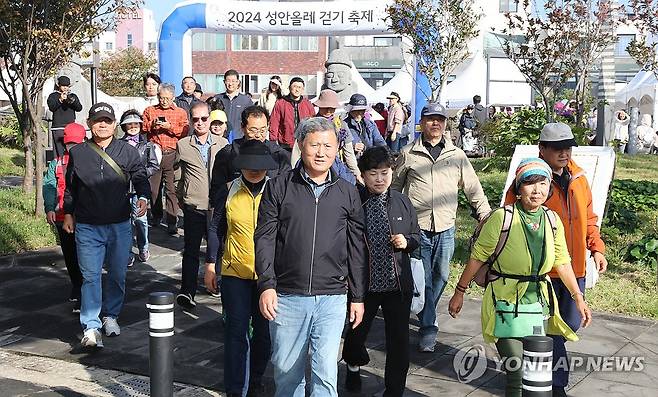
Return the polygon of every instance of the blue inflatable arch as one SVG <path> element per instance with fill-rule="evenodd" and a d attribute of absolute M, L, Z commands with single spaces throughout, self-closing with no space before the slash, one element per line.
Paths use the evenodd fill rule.
<path fill-rule="evenodd" d="M 386 7 L 389 2 L 380 0 L 356 2 L 340 0 L 332 3 L 331 9 L 341 11 L 327 11 L 327 3 L 313 2 L 285 2 L 281 3 L 236 1 L 232 0 L 214 1 L 194 0 L 178 3 L 162 24 L 159 39 L 159 69 L 162 82 L 177 82 L 187 75 L 192 75 L 192 60 L 191 35 L 195 30 L 211 31 L 221 33 L 256 34 L 260 35 L 315 36 L 369 35 L 390 33 L 384 21 Z M 416 87 L 412 101 L 418 121 L 420 111 L 427 101 L 427 94 L 430 90 L 427 78 L 416 71 Z"/>

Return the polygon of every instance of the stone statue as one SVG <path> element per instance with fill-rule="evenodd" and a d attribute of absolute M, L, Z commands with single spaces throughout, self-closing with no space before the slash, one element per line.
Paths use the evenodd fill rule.
<path fill-rule="evenodd" d="M 323 88 L 327 88 L 336 92 L 340 102 L 348 102 L 352 94 L 356 93 L 356 89 L 353 85 L 351 75 L 351 70 L 352 66 L 349 54 L 345 51 L 341 49 L 336 49 L 331 51 L 327 60 L 324 64 L 327 70 L 325 74 L 325 80 Z"/>

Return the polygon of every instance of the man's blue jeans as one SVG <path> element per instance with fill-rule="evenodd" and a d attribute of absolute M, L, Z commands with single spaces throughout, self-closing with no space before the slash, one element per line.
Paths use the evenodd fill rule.
<path fill-rule="evenodd" d="M 242 279 L 231 276 L 223 276 L 221 286 L 221 294 L 223 307 L 226 315 L 225 324 L 224 382 L 226 393 L 241 393 L 244 397 L 247 393 L 249 384 L 260 384 L 271 354 L 271 350 L 268 321 L 261 314 L 259 308 L 259 296 L 255 280 Z M 250 319 L 253 327 L 253 338 L 249 338 L 248 334 Z"/>
<path fill-rule="evenodd" d="M 397 136 L 395 140 L 391 141 L 390 137 L 387 138 L 386 141 L 392 153 L 399 153 L 401 149 L 407 145 L 409 141 L 409 136 L 401 137 Z"/>
<path fill-rule="evenodd" d="M 117 318 L 121 310 L 124 298 L 126 273 L 132 239 L 132 229 L 130 219 L 120 223 L 101 225 L 95 225 L 80 223 L 76 224 L 75 234 L 79 265 L 83 277 L 80 320 L 83 329 L 101 329 L 99 315 Z M 105 282 L 105 288 L 102 288 L 102 270 L 104 264 L 108 273 Z"/>
<path fill-rule="evenodd" d="M 270 333 L 272 344 L 272 360 L 276 390 L 275 397 L 303 397 L 305 393 L 305 366 L 309 350 L 311 357 L 311 397 L 337 397 L 337 365 L 340 342 L 346 316 L 347 300 L 346 295 L 329 295 L 307 296 L 278 294 L 278 305 L 276 318 L 270 322 Z"/>
<path fill-rule="evenodd" d="M 149 228 L 146 212 L 142 217 L 138 217 L 134 214 L 137 212 L 137 204 L 138 198 L 136 194 L 131 197 L 132 211 L 133 211 L 131 215 L 134 228 L 134 234 L 136 239 L 137 247 L 140 252 L 149 250 L 148 232 Z"/>
<path fill-rule="evenodd" d="M 560 279 L 552 278 L 551 280 L 559 308 L 560 315 L 564 322 L 575 332 L 580 328 L 582 318 L 568 289 Z M 567 353 L 565 344 L 566 340 L 562 335 L 550 335 L 553 340 L 553 364 L 554 368 L 553 375 L 553 387 L 567 387 L 569 380 L 569 369 L 568 365 L 564 366 L 567 359 Z M 585 293 L 585 277 L 575 278 L 581 292 Z"/>
<path fill-rule="evenodd" d="M 420 246 L 415 253 L 415 257 L 419 257 L 423 263 L 425 274 L 425 304 L 422 311 L 418 315 L 420 322 L 420 327 L 419 332 L 422 337 L 436 336 L 438 332 L 438 326 L 436 323 L 436 307 L 448 281 L 450 269 L 450 261 L 454 252 L 455 244 L 455 226 L 441 232 L 432 232 L 421 229 L 421 237 Z"/>

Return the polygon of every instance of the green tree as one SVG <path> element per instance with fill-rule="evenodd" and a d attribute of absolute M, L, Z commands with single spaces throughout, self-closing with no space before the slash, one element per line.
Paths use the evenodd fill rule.
<path fill-rule="evenodd" d="M 109 57 L 101 61 L 98 77 L 100 89 L 111 96 L 142 96 L 143 92 L 142 77 L 149 72 L 155 72 L 157 62 L 155 58 L 149 54 L 145 54 L 139 49 L 134 47 L 130 47 L 116 53 Z"/>
<path fill-rule="evenodd" d="M 634 25 L 638 29 L 639 33 L 629 45 L 627 50 L 637 63 L 645 69 L 652 71 L 658 79 L 658 41 L 655 40 L 658 35 L 658 2 L 651 0 L 632 0 L 630 3 L 632 16 L 630 20 Z"/>
<path fill-rule="evenodd" d="M 519 1 L 520 9 L 518 13 L 506 13 L 507 25 L 502 31 L 505 38 L 502 44 L 504 53 L 517 66 L 528 82 L 541 96 L 547 120 L 554 120 L 555 116 L 553 107 L 562 88 L 568 80 L 573 78 L 576 82 L 573 99 L 577 102 L 576 125 L 582 125 L 584 111 L 583 101 L 589 86 L 589 73 L 605 49 L 617 40 L 613 30 L 620 22 L 619 13 L 620 7 L 615 5 L 609 0 L 546 0 L 541 11 L 536 9 L 537 4 L 528 0 Z"/>
<path fill-rule="evenodd" d="M 413 44 L 406 49 L 407 53 L 415 57 L 418 69 L 428 78 L 431 91 L 427 96 L 430 101 L 440 100 L 441 94 L 447 83 L 448 78 L 461 63 L 471 56 L 468 47 L 468 43 L 477 37 L 479 33 L 477 26 L 482 15 L 480 10 L 476 8 L 474 0 L 394 0 L 387 10 L 388 15 L 386 19 L 390 29 L 401 36 L 409 39 Z"/>
<path fill-rule="evenodd" d="M 139 4 L 141 0 L 76 0 L 60 1 L 38 0 L 31 1 L 5 0 L 0 3 L 0 68 L 4 69 L 0 84 L 0 88 L 8 97 L 23 135 L 23 148 L 25 156 L 25 171 L 23 189 L 27 192 L 33 191 L 33 181 L 36 176 L 36 216 L 42 215 L 43 211 L 41 188 L 45 166 L 44 162 L 45 132 L 41 122 L 44 110 L 42 93 L 45 81 L 74 56 L 79 53 L 84 45 L 107 29 L 115 26 L 115 13 L 124 9 L 131 9 Z"/>

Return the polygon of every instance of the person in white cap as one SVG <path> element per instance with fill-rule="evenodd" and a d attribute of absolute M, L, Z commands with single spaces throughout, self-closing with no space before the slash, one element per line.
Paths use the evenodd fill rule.
<path fill-rule="evenodd" d="M 155 144 L 147 140 L 145 134 L 141 134 L 142 130 L 142 119 L 138 111 L 133 108 L 124 112 L 120 120 L 120 127 L 124 133 L 122 140 L 136 148 L 140 155 L 140 159 L 146 168 L 147 174 L 149 178 L 159 170 L 159 164 L 162 157 L 161 149 Z M 140 262 L 145 262 L 149 260 L 150 256 L 148 234 L 149 227 L 146 214 L 139 217 L 134 214 L 137 212 L 137 202 L 138 198 L 133 188 L 131 188 L 130 199 L 133 207 L 132 220 L 138 251 L 138 258 Z M 135 257 L 131 252 L 128 264 L 129 267 L 133 265 Z"/>
<path fill-rule="evenodd" d="M 579 294 L 585 294 L 586 259 L 588 251 L 593 258 L 599 272 L 605 272 L 607 268 L 607 261 L 604 255 L 606 246 L 601 238 L 597 224 L 598 216 L 593 212 L 592 195 L 584 170 L 571 159 L 572 149 L 577 143 L 570 127 L 563 123 L 547 123 L 542 129 L 539 140 L 540 157 L 552 168 L 552 193 L 543 205 L 556 212 L 565 226 L 567 246 L 571 259 L 571 265 L 580 289 Z M 573 294 L 571 294 L 556 272 L 552 271 L 549 276 L 558 301 L 561 317 L 574 332 L 581 326 L 581 314 L 577 309 Z M 565 338 L 561 336 L 551 335 L 553 339 L 553 396 L 565 396 L 564 388 L 568 385 L 569 369 L 563 365 L 555 365 L 566 360 Z M 508 191 L 505 200 L 507 204 L 515 201 L 514 192 Z"/>
<path fill-rule="evenodd" d="M 282 85 L 282 81 L 279 75 L 275 75 L 271 77 L 268 87 L 262 91 L 261 95 L 258 101 L 258 105 L 266 109 L 270 116 L 277 100 L 283 97 Z"/>

